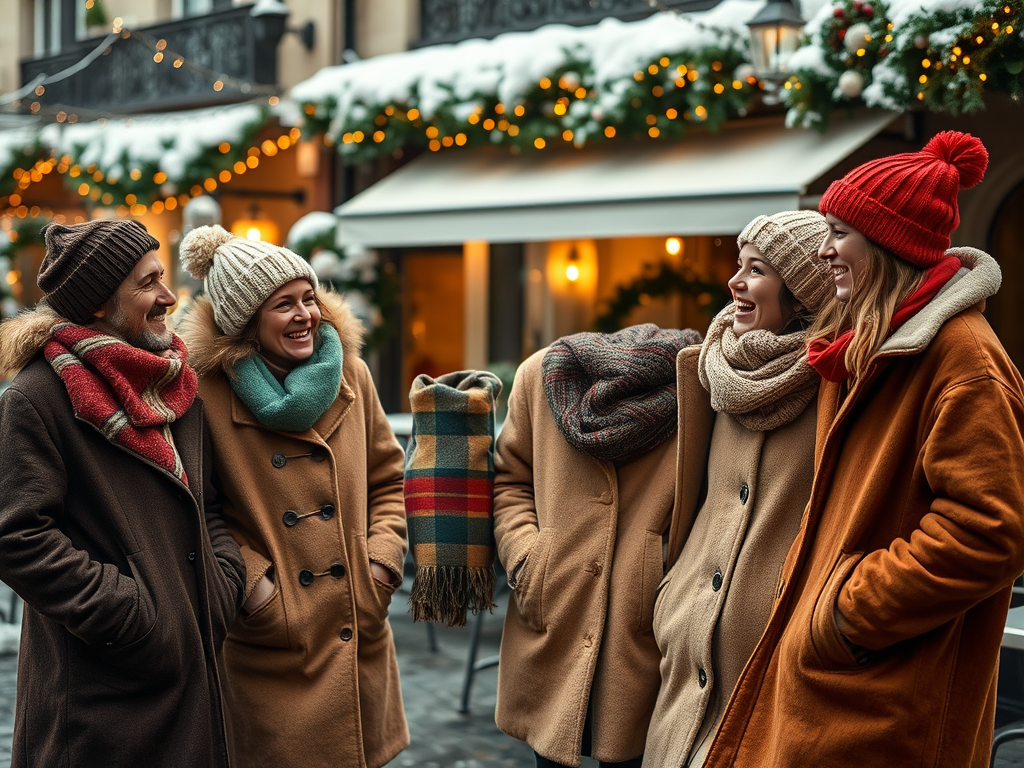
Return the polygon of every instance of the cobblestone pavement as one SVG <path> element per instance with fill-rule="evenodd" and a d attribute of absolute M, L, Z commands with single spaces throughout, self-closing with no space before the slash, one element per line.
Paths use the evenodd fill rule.
<path fill-rule="evenodd" d="M 432 650 L 426 625 L 413 623 L 406 609 L 404 594 L 398 593 L 392 606 L 391 617 L 398 655 L 404 700 L 411 737 L 411 745 L 386 768 L 531 768 L 534 764 L 532 751 L 524 744 L 501 733 L 494 725 L 493 714 L 496 697 L 496 668 L 482 670 L 477 674 L 472 691 L 469 714 L 459 714 L 458 710 L 472 628 L 455 629 L 435 626 L 436 650 Z M 7 766 L 10 760 L 17 658 L 15 654 L 0 654 L 0 766 Z M 478 657 L 483 659 L 497 654 L 506 593 L 497 600 L 501 604 L 494 614 L 484 616 Z M 1024 768 L 1024 741 L 1009 743 L 1000 750 L 995 764 L 997 768 Z M 4 586 L 0 583 L 0 606 L 5 605 Z M 585 760 L 584 767 L 594 768 L 596 762 Z"/>

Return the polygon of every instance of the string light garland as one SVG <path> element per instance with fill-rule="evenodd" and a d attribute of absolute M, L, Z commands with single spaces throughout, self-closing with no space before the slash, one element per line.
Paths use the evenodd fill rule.
<path fill-rule="evenodd" d="M 745 114 L 754 94 L 763 89 L 747 60 L 746 50 L 735 36 L 703 49 L 671 52 L 650 59 L 627 80 L 602 85 L 596 81 L 593 64 L 582 58 L 569 58 L 559 68 L 526 87 L 511 104 L 500 101 L 496 93 L 480 91 L 462 99 L 453 95 L 428 118 L 422 115 L 415 96 L 404 103 L 360 103 L 344 114 L 338 114 L 333 100 L 303 103 L 305 135 L 322 135 L 337 146 L 339 154 L 357 163 L 383 155 L 399 153 L 414 145 L 434 152 L 454 147 L 507 146 L 512 153 L 561 146 L 581 147 L 588 143 L 615 138 L 674 138 L 684 135 L 689 125 L 702 124 L 714 131 L 724 120 Z M 604 98 L 613 91 L 614 99 Z"/>
<path fill-rule="evenodd" d="M 262 159 L 275 156 L 292 148 L 301 137 L 300 129 L 294 127 L 272 138 L 257 141 L 251 135 L 245 142 L 234 145 L 224 142 L 205 151 L 191 163 L 185 175 L 174 183 L 159 169 L 155 160 L 139 164 L 122 177 L 112 179 L 94 163 L 83 167 L 71 154 L 39 158 L 30 168 L 17 167 L 10 171 L 9 177 L 16 185 L 16 190 L 0 197 L 0 211 L 24 210 L 25 191 L 54 171 L 64 177 L 65 185 L 87 200 L 84 205 L 112 208 L 118 216 L 158 214 L 184 206 L 192 198 L 215 191 L 220 185 L 228 183 L 234 178 L 258 167 Z M 252 133 L 260 133 L 265 123 L 259 123 Z"/>
<path fill-rule="evenodd" d="M 1003 94 L 1018 102 L 1024 98 L 1024 42 L 1024 0 L 991 0 L 980 7 L 912 14 L 894 24 L 893 11 L 884 1 L 872 4 L 844 0 L 831 6 L 834 20 L 822 25 L 817 34 L 806 40 L 806 46 L 819 48 L 824 66 L 797 67 L 786 84 L 785 99 L 790 109 L 789 123 L 826 130 L 829 112 L 837 106 L 862 103 L 893 110 L 903 110 L 919 105 L 932 111 L 959 114 L 984 110 L 986 93 Z M 862 19 L 854 16 L 858 6 L 871 8 L 868 43 L 852 52 L 843 39 Z M 793 57 L 800 62 L 802 50 Z"/>

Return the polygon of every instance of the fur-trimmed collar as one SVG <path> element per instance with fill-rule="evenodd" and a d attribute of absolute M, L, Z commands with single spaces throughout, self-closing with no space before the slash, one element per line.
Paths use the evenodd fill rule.
<path fill-rule="evenodd" d="M 249 354 L 249 344 L 240 338 L 225 335 L 214 322 L 213 308 L 207 296 L 200 296 L 186 309 L 184 315 L 178 322 L 176 330 L 184 340 L 188 349 L 188 361 L 201 376 L 217 371 L 224 371 L 224 360 L 237 359 L 239 350 Z M 333 291 L 320 290 L 317 296 L 334 318 L 333 324 L 339 335 L 343 351 L 344 369 L 359 356 L 365 332 L 362 322 L 357 318 L 341 295 Z"/>
<path fill-rule="evenodd" d="M 1001 283 L 1001 271 L 995 259 L 984 252 L 971 247 L 958 247 L 947 250 L 946 255 L 957 257 L 963 266 L 929 303 L 899 328 L 880 348 L 878 355 L 915 354 L 928 346 L 945 322 L 954 316 L 982 302 L 997 292 Z"/>
<path fill-rule="evenodd" d="M 62 319 L 54 310 L 44 303 L 40 303 L 36 308 L 24 311 L 0 324 L 0 378 L 7 377 L 12 378 L 38 354 L 50 338 L 53 325 Z"/>

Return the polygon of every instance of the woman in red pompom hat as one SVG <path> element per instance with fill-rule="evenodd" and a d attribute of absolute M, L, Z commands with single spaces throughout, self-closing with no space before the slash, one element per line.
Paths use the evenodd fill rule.
<path fill-rule="evenodd" d="M 828 188 L 819 205 L 830 229 L 818 255 L 831 265 L 838 293 L 810 330 L 809 360 L 825 380 L 819 395 L 815 479 L 801 530 L 779 576 L 776 606 L 768 626 L 737 685 L 705 766 L 862 768 L 875 765 L 980 768 L 988 765 L 993 732 L 998 656 L 1013 581 L 1024 568 L 1024 382 L 982 314 L 985 300 L 999 288 L 1001 271 L 992 257 L 974 248 L 950 248 L 950 235 L 959 223 L 957 192 L 980 182 L 989 158 L 980 140 L 967 134 L 949 131 L 935 136 L 922 150 L 864 163 Z"/>

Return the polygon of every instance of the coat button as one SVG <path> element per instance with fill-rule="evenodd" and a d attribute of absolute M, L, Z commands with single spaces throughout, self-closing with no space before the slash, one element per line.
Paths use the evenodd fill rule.
<path fill-rule="evenodd" d="M 284 454 L 280 453 L 275 453 L 272 457 L 271 461 L 273 466 L 279 469 L 284 467 L 287 463 L 287 458 Z"/>
<path fill-rule="evenodd" d="M 720 571 L 716 571 L 712 579 L 712 589 L 716 592 L 720 590 L 723 582 L 723 578 Z"/>
<path fill-rule="evenodd" d="M 347 642 L 351 640 L 353 636 L 352 628 L 346 627 L 341 630 L 339 635 L 341 640 Z"/>
<path fill-rule="evenodd" d="M 194 551 L 188 553 L 187 558 L 190 563 L 194 563 L 196 559 L 196 554 Z"/>
<path fill-rule="evenodd" d="M 705 671 L 702 667 L 698 671 L 698 683 L 700 688 L 704 688 L 707 683 L 707 676 Z"/>
<path fill-rule="evenodd" d="M 327 457 L 327 453 L 326 449 L 321 446 L 316 446 L 311 450 L 310 458 L 315 462 L 320 462 L 324 461 Z"/>
<path fill-rule="evenodd" d="M 283 516 L 283 521 L 285 526 L 290 527 L 296 525 L 299 520 L 298 514 L 293 510 L 287 510 Z"/>
<path fill-rule="evenodd" d="M 330 567 L 330 575 L 336 579 L 340 579 L 344 577 L 346 570 L 344 564 L 338 563 L 333 563 Z"/>
<path fill-rule="evenodd" d="M 745 482 L 740 489 L 740 493 L 739 497 L 742 504 L 746 504 L 749 497 L 749 490 L 748 486 Z"/>
<path fill-rule="evenodd" d="M 314 581 L 315 575 L 311 570 L 307 569 L 302 569 L 299 574 L 299 584 L 305 587 L 310 585 Z"/>
<path fill-rule="evenodd" d="M 601 575 L 602 569 L 602 564 L 599 562 L 594 562 L 592 571 L 594 576 L 597 577 Z"/>
<path fill-rule="evenodd" d="M 320 509 L 320 514 L 323 520 L 330 520 L 334 516 L 335 510 L 334 506 L 330 504 L 324 504 Z"/>

